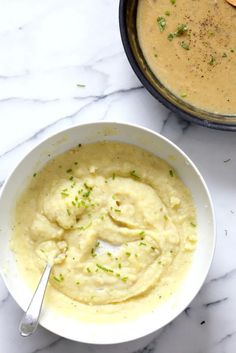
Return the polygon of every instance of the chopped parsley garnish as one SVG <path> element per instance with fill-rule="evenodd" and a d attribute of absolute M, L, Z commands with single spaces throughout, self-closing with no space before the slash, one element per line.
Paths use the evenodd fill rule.
<path fill-rule="evenodd" d="M 113 270 L 103 266 L 99 264 L 96 264 L 97 268 L 102 270 L 106 272 L 113 273 L 114 271 Z"/>
<path fill-rule="evenodd" d="M 222 55 L 223 58 L 227 57 L 227 53 L 226 55 L 225 51 Z"/>
<path fill-rule="evenodd" d="M 229 158 L 225 160 L 222 162 L 226 163 L 232 160 L 230 159 L 232 158 Z"/>
<path fill-rule="evenodd" d="M 131 256 L 131 253 L 129 252 L 124 253 L 129 257 Z"/>
<path fill-rule="evenodd" d="M 173 170 L 169 170 L 169 173 L 172 178 L 174 175 Z"/>
<path fill-rule="evenodd" d="M 91 271 L 89 267 L 86 268 L 86 269 L 88 273 L 91 273 Z"/>
<path fill-rule="evenodd" d="M 142 231 L 138 234 L 141 236 L 145 235 L 145 231 Z"/>
<path fill-rule="evenodd" d="M 107 255 L 111 257 L 113 255 L 109 252 L 107 252 Z"/>
<path fill-rule="evenodd" d="M 122 266 L 120 262 L 118 265 L 118 266 L 120 270 Z"/>
<path fill-rule="evenodd" d="M 167 37 L 169 41 L 172 41 L 174 39 L 175 35 L 173 33 L 169 33 L 168 37 Z"/>
<path fill-rule="evenodd" d="M 130 177 L 131 176 L 137 179 L 139 179 L 141 178 L 137 175 L 135 170 L 131 170 L 133 171 L 130 171 L 129 175 L 130 173 Z"/>
<path fill-rule="evenodd" d="M 196 227 L 196 224 L 192 222 L 190 223 L 192 227 Z"/>
<path fill-rule="evenodd" d="M 91 250 L 91 255 L 94 257 L 96 257 L 95 249 L 93 247 Z"/>
<path fill-rule="evenodd" d="M 124 282 L 126 282 L 128 279 L 127 275 L 126 277 L 123 277 L 122 280 Z"/>
<path fill-rule="evenodd" d="M 175 34 L 176 37 L 182 36 L 184 34 L 188 31 L 188 26 L 185 24 L 180 24 L 177 28 Z"/>
<path fill-rule="evenodd" d="M 69 180 L 72 181 L 74 177 L 72 176 L 70 176 Z"/>
<path fill-rule="evenodd" d="M 115 212 L 120 213 L 122 211 L 119 209 L 115 209 Z"/>
<path fill-rule="evenodd" d="M 183 49 L 187 50 L 191 49 L 189 47 L 189 44 L 183 41 L 180 43 L 180 45 Z"/>
<path fill-rule="evenodd" d="M 174 5 L 176 4 L 176 0 L 170 0 L 171 4 Z"/>
<path fill-rule="evenodd" d="M 157 20 L 158 25 L 161 32 L 163 32 L 166 26 L 166 21 L 164 17 L 158 17 Z"/>
<path fill-rule="evenodd" d="M 81 84 L 79 83 L 75 85 L 78 87 L 82 87 L 83 88 L 87 86 L 85 84 Z"/>
<path fill-rule="evenodd" d="M 69 195 L 68 193 L 62 191 L 61 194 L 61 196 L 66 197 L 70 196 Z"/>
<path fill-rule="evenodd" d="M 79 148 L 83 146 L 82 145 L 80 142 L 78 145 Z"/>
<path fill-rule="evenodd" d="M 67 173 L 71 173 L 72 171 L 72 169 L 70 168 L 66 170 Z"/>
<path fill-rule="evenodd" d="M 186 93 L 182 93 L 181 96 L 181 98 L 186 98 L 187 96 L 187 94 Z"/>
<path fill-rule="evenodd" d="M 80 285 L 80 282 L 78 281 L 77 280 L 76 285 Z"/>
<path fill-rule="evenodd" d="M 87 198 L 88 197 L 89 197 L 91 191 L 90 190 L 88 191 L 87 192 L 83 194 L 83 197 Z"/>
<path fill-rule="evenodd" d="M 59 283 L 63 281 L 64 279 L 63 275 L 60 273 L 58 277 L 54 276 L 53 279 Z"/>
<path fill-rule="evenodd" d="M 207 63 L 212 66 L 214 65 L 216 60 L 215 59 L 211 54 L 211 58 L 209 62 Z"/>
<path fill-rule="evenodd" d="M 72 215 L 71 214 L 70 210 L 68 208 L 67 211 L 68 216 Z"/>
<path fill-rule="evenodd" d="M 146 243 L 142 242 L 141 243 L 140 241 L 139 246 L 146 246 Z"/>
<path fill-rule="evenodd" d="M 170 16 L 170 11 L 165 11 L 165 15 L 168 16 Z"/>
<path fill-rule="evenodd" d="M 166 220 L 167 222 L 168 218 L 167 215 L 164 215 L 164 220 Z"/>
<path fill-rule="evenodd" d="M 35 173 L 34 172 L 33 177 L 36 177 L 37 175 L 37 173 Z"/>
<path fill-rule="evenodd" d="M 154 251 L 156 248 L 152 246 L 151 245 L 151 249 Z"/>
<path fill-rule="evenodd" d="M 116 176 L 114 172 L 112 175 L 112 180 L 115 180 Z"/>

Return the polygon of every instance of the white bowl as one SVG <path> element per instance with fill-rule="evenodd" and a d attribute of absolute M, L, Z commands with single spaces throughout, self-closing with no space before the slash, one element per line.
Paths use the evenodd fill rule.
<path fill-rule="evenodd" d="M 215 224 L 212 204 L 208 189 L 202 177 L 194 164 L 177 146 L 162 136 L 150 130 L 137 126 L 128 124 L 111 122 L 98 122 L 89 124 L 79 125 L 56 134 L 42 142 L 36 147 L 19 163 L 6 181 L 1 193 L 0 202 L 0 222 L 1 226 L 0 249 L 0 267 L 3 278 L 9 291 L 21 308 L 26 310 L 33 293 L 23 281 L 16 265 L 15 259 L 10 247 L 12 212 L 16 199 L 32 177 L 33 173 L 42 168 L 49 159 L 48 155 L 52 158 L 77 145 L 104 140 L 114 140 L 137 145 L 162 158 L 174 167 L 191 192 L 196 208 L 198 229 L 198 241 L 191 268 L 182 284 L 169 300 L 159 306 L 152 312 L 146 314 L 135 320 L 126 323 L 106 324 L 87 323 L 78 321 L 69 317 L 63 316 L 50 308 L 43 311 L 40 320 L 40 325 L 61 336 L 81 342 L 97 344 L 111 344 L 125 342 L 137 339 L 154 332 L 170 322 L 186 308 L 200 289 L 205 279 L 212 261 L 215 243 Z"/>

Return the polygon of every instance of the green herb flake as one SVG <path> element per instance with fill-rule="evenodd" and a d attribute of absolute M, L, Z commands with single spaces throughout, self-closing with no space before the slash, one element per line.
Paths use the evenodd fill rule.
<path fill-rule="evenodd" d="M 211 58 L 209 62 L 207 63 L 212 66 L 214 65 L 216 61 L 214 57 L 211 55 Z"/>
<path fill-rule="evenodd" d="M 87 86 L 84 84 L 77 83 L 76 86 L 78 87 L 85 88 Z"/>
<path fill-rule="evenodd" d="M 120 270 L 122 266 L 120 262 L 118 265 L 118 266 Z"/>
<path fill-rule="evenodd" d="M 62 197 L 68 197 L 70 195 L 67 193 L 62 191 L 61 194 Z"/>
<path fill-rule="evenodd" d="M 80 282 L 78 281 L 77 280 L 76 285 L 80 285 Z"/>
<path fill-rule="evenodd" d="M 230 52 L 234 53 L 234 49 L 230 49 Z"/>
<path fill-rule="evenodd" d="M 170 14 L 170 11 L 166 10 L 168 11 L 165 11 L 165 15 L 168 16 L 170 16 L 171 12 Z"/>
<path fill-rule="evenodd" d="M 112 253 L 108 252 L 107 251 L 107 255 L 111 257 L 112 257 Z"/>
<path fill-rule="evenodd" d="M 117 272 L 116 277 L 120 278 L 121 275 L 118 273 Z"/>
<path fill-rule="evenodd" d="M 129 252 L 124 253 L 129 257 L 131 256 L 131 253 Z"/>
<path fill-rule="evenodd" d="M 128 279 L 127 275 L 126 277 L 123 277 L 122 280 L 124 282 L 126 282 Z"/>
<path fill-rule="evenodd" d="M 83 197 L 88 198 L 90 194 L 90 191 L 88 191 L 82 195 Z"/>
<path fill-rule="evenodd" d="M 146 243 L 142 242 L 141 243 L 140 241 L 139 246 L 146 246 Z"/>
<path fill-rule="evenodd" d="M 170 2 L 173 6 L 174 5 L 176 4 L 176 0 L 170 0 Z"/>
<path fill-rule="evenodd" d="M 187 94 L 186 93 L 182 93 L 180 96 L 182 97 L 180 98 L 186 98 L 187 96 Z"/>
<path fill-rule="evenodd" d="M 231 161 L 231 158 L 229 158 L 225 160 L 222 162 L 227 163 Z"/>
<path fill-rule="evenodd" d="M 174 175 L 173 170 L 169 170 L 169 173 L 172 178 Z"/>
<path fill-rule="evenodd" d="M 136 253 L 135 252 L 135 257 L 138 258 L 138 254 Z"/>
<path fill-rule="evenodd" d="M 114 172 L 112 175 L 112 180 L 115 180 L 116 176 Z"/>
<path fill-rule="evenodd" d="M 145 235 L 145 231 L 141 231 L 139 234 L 140 236 L 144 236 Z"/>
<path fill-rule="evenodd" d="M 196 227 L 196 224 L 192 222 L 190 223 L 192 227 Z"/>
<path fill-rule="evenodd" d="M 169 33 L 167 38 L 168 38 L 169 41 L 172 41 L 174 39 L 175 35 L 173 33 Z"/>
<path fill-rule="evenodd" d="M 175 34 L 176 37 L 179 37 L 186 33 L 187 33 L 188 29 L 188 26 L 185 24 L 180 24 L 177 28 Z"/>
<path fill-rule="evenodd" d="M 71 177 L 70 175 L 69 180 L 72 181 L 74 177 L 72 175 Z"/>
<path fill-rule="evenodd" d="M 86 268 L 86 269 L 88 273 L 91 273 L 91 271 L 89 267 Z"/>
<path fill-rule="evenodd" d="M 72 171 L 72 169 L 70 168 L 66 170 L 66 173 L 71 173 Z"/>
<path fill-rule="evenodd" d="M 67 211 L 68 216 L 72 215 L 71 214 L 70 210 L 68 208 Z"/>
<path fill-rule="evenodd" d="M 151 245 L 151 248 L 154 252 L 156 248 L 152 246 Z"/>
<path fill-rule="evenodd" d="M 80 142 L 78 145 L 79 148 L 83 146 L 82 145 Z"/>
<path fill-rule="evenodd" d="M 189 47 L 189 44 L 183 41 L 180 43 L 180 45 L 183 49 L 187 50 L 191 49 Z"/>
<path fill-rule="evenodd" d="M 161 33 L 162 32 L 163 32 L 166 26 L 166 21 L 164 17 L 158 17 L 157 20 L 158 25 Z"/>
<path fill-rule="evenodd" d="M 34 172 L 33 177 L 36 177 L 37 175 L 37 173 L 35 173 Z"/>
<path fill-rule="evenodd" d="M 102 270 L 106 272 L 113 273 L 114 271 L 113 270 L 103 266 L 99 264 L 96 264 L 97 268 Z"/>
<path fill-rule="evenodd" d="M 166 220 L 167 222 L 168 218 L 167 215 L 164 215 L 164 220 Z"/>
<path fill-rule="evenodd" d="M 59 283 L 61 283 L 64 279 L 63 275 L 60 273 L 58 277 L 54 276 L 53 279 Z"/>
<path fill-rule="evenodd" d="M 130 177 L 131 176 L 137 179 L 139 179 L 141 178 L 137 175 L 135 170 L 131 170 L 133 171 L 130 171 L 129 175 L 130 173 Z"/>
<path fill-rule="evenodd" d="M 227 56 L 228 55 L 224 52 L 222 55 L 222 58 L 226 58 Z"/>
<path fill-rule="evenodd" d="M 119 209 L 115 209 L 115 212 L 120 213 L 122 211 Z"/>

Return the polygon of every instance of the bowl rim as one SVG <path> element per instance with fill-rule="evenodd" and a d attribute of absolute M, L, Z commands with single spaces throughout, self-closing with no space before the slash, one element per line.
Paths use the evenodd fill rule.
<path fill-rule="evenodd" d="M 192 123 L 194 123 L 204 127 L 225 131 L 236 131 L 236 124 L 229 124 L 215 122 L 200 118 L 194 115 L 175 105 L 169 101 L 158 91 L 154 87 L 145 76 L 139 66 L 136 60 L 131 47 L 128 35 L 126 23 L 126 18 L 125 11 L 126 13 L 127 0 L 120 0 L 119 5 L 119 26 L 122 44 L 128 60 L 132 68 L 136 75 L 143 85 L 151 95 L 162 103 L 162 104 L 182 118 Z"/>
<path fill-rule="evenodd" d="M 39 324 L 46 329 L 53 333 L 65 338 L 78 342 L 90 344 L 108 345 L 115 344 L 120 344 L 137 340 L 154 333 L 163 328 L 170 323 L 186 309 L 201 289 L 206 279 L 212 263 L 216 244 L 216 223 L 213 202 L 208 188 L 205 181 L 200 172 L 194 163 L 186 153 L 174 143 L 164 136 L 153 130 L 134 123 L 119 122 L 111 120 L 105 121 L 98 121 L 78 124 L 62 129 L 59 131 L 51 134 L 43 139 L 27 152 L 24 155 L 11 170 L 4 182 L 0 192 L 0 201 L 7 185 L 13 174 L 29 155 L 49 140 L 63 133 L 69 134 L 71 130 L 84 126 L 99 125 L 107 126 L 108 127 L 116 125 L 125 128 L 126 126 L 143 131 L 153 135 L 159 139 L 164 140 L 164 142 L 172 146 L 179 154 L 185 158 L 185 159 L 196 173 L 201 182 L 207 197 L 212 218 L 211 226 L 212 230 L 212 242 L 211 251 L 209 251 L 208 264 L 205 268 L 199 288 L 191 295 L 189 300 L 185 302 L 185 304 L 175 311 L 173 315 L 160 327 L 144 330 L 143 334 L 137 336 L 135 332 L 130 331 L 130 338 L 122 340 L 114 339 L 106 341 L 107 342 L 94 340 L 89 341 L 85 339 L 77 339 L 67 334 L 63 335 L 46 323 L 39 320 Z M 0 267 L 0 274 L 10 294 L 17 304 L 24 310 L 22 306 L 15 297 L 11 290 L 1 266 Z"/>

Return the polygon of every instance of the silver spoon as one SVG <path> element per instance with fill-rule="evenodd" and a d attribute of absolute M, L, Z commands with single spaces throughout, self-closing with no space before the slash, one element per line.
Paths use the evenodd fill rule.
<path fill-rule="evenodd" d="M 52 264 L 47 263 L 43 273 L 36 290 L 28 307 L 27 310 L 22 319 L 19 326 L 19 330 L 20 334 L 24 337 L 30 336 L 31 334 L 35 332 L 36 328 L 37 328 L 40 315 L 43 301 L 50 274 L 52 269 Z"/>

